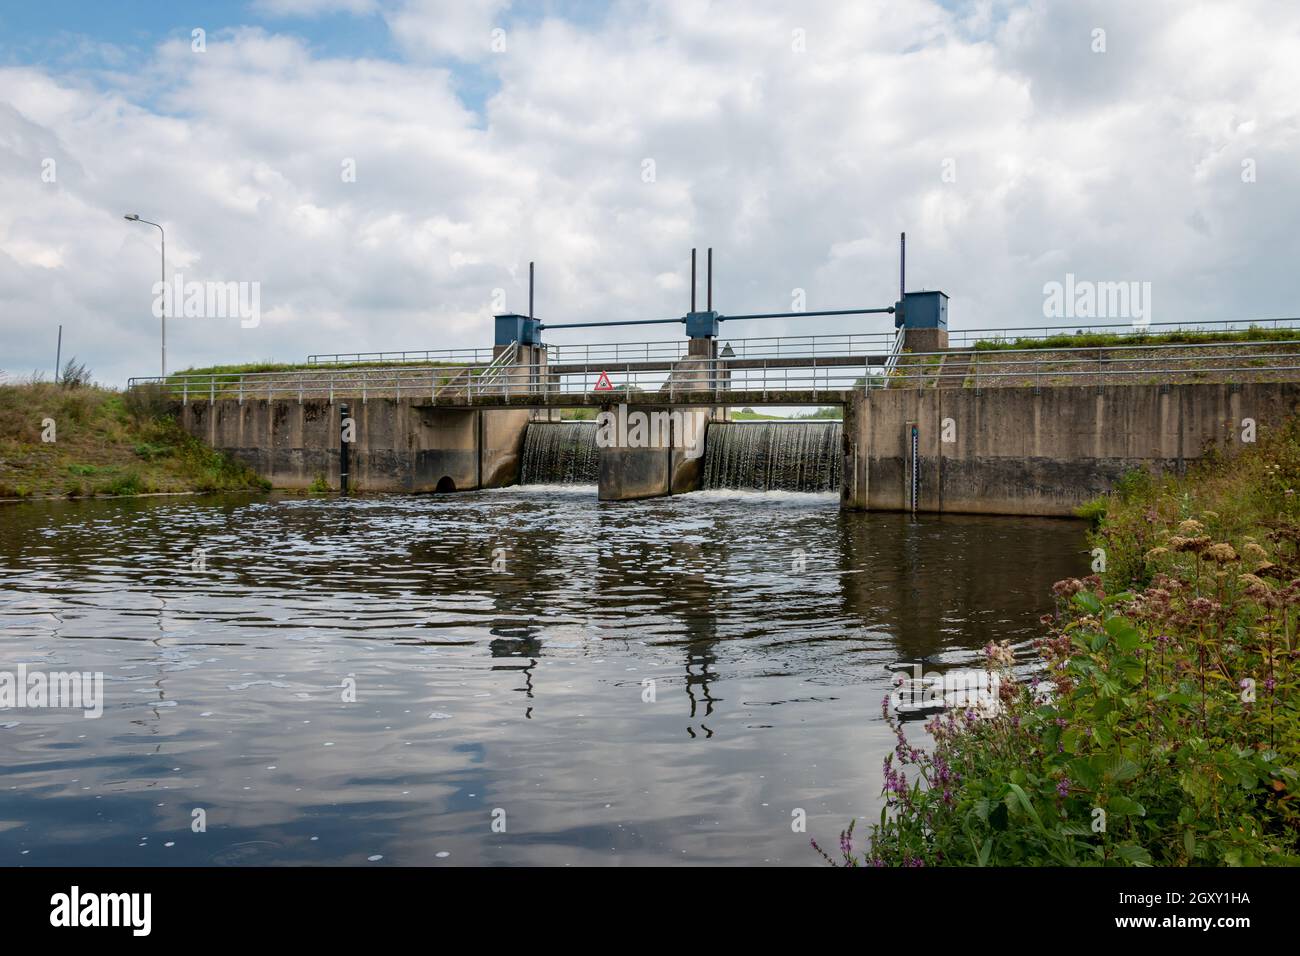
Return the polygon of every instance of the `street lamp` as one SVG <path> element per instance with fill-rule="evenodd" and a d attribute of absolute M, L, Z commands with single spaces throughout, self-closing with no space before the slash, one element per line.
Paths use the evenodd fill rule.
<path fill-rule="evenodd" d="M 164 380 L 166 376 L 166 305 L 167 301 L 166 286 L 165 255 L 165 232 L 160 224 L 143 219 L 137 214 L 132 213 L 124 216 L 127 221 L 138 222 L 155 226 L 160 230 L 161 237 L 162 269 L 162 292 L 163 296 L 160 320 L 161 324 L 161 375 Z"/>

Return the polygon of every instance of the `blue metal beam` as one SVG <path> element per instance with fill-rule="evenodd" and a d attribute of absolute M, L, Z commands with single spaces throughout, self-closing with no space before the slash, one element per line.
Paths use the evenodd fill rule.
<path fill-rule="evenodd" d="M 675 318 L 673 319 L 641 320 L 622 320 L 556 324 L 547 323 L 539 325 L 539 329 L 580 328 L 619 325 L 634 325 L 680 323 L 685 322 L 685 318 Z"/>
<path fill-rule="evenodd" d="M 893 306 L 885 308 L 792 312 L 763 313 L 735 315 L 719 315 L 719 321 L 778 318 L 799 318 L 804 317 L 892 313 L 896 312 Z"/>

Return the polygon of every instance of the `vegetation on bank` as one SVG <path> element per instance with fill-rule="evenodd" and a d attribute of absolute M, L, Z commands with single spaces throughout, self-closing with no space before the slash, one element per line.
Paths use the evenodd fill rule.
<path fill-rule="evenodd" d="M 751 408 L 733 409 L 731 415 L 733 421 L 751 421 L 774 420 L 784 421 L 799 420 L 832 420 L 837 421 L 842 418 L 843 410 L 837 406 L 820 407 L 810 411 L 802 411 L 790 416 L 777 415 L 758 412 Z"/>
<path fill-rule="evenodd" d="M 913 746 L 886 700 L 885 711 L 897 735 L 897 746 L 885 762 L 884 808 L 859 854 L 851 825 L 842 835 L 836 858 L 814 845 L 830 862 L 845 865 L 1295 865 L 1300 862 L 1300 668 L 1295 607 L 1300 600 L 1300 419 L 1288 426 L 1232 460 L 1214 456 L 1186 478 L 1130 474 L 1115 493 L 1090 508 L 1095 562 L 1104 555 L 1104 570 L 1090 577 L 1057 582 L 1057 610 L 1043 619 L 1046 634 L 1034 647 L 1043 668 L 1031 679 L 1013 676 L 1014 652 L 1005 644 L 986 647 L 987 669 L 1000 677 L 993 713 L 948 712 L 930 722 L 933 745 Z"/>
<path fill-rule="evenodd" d="M 362 369 L 383 369 L 387 368 L 410 369 L 426 367 L 460 367 L 476 364 L 468 361 L 461 362 L 439 361 L 416 361 L 342 362 L 335 364 L 289 363 L 264 360 L 265 361 L 188 368 L 168 374 L 168 383 L 179 385 L 185 376 L 234 376 L 245 374 L 298 371 L 324 373 Z"/>
<path fill-rule="evenodd" d="M 1119 333 L 1081 332 L 1052 335 L 1044 338 L 982 339 L 970 347 L 976 351 L 988 351 L 1030 349 L 1056 349 L 1131 346 L 1139 347 L 1166 344 L 1222 343 L 1260 341 L 1283 341 L 1300 340 L 1300 329 L 1253 325 L 1244 330 L 1234 331 L 1177 331 L 1158 333 L 1137 332 Z"/>
<path fill-rule="evenodd" d="M 0 497 L 127 495 L 161 492 L 210 491 L 262 489 L 270 486 L 243 465 L 187 434 L 166 412 L 166 406 L 157 389 L 140 388 L 124 392 L 88 384 L 88 375 L 78 380 L 64 375 L 59 385 L 41 381 L 0 385 Z"/>

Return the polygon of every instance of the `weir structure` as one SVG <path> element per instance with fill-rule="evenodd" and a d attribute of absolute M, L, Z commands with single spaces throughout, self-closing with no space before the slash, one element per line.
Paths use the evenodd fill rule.
<path fill-rule="evenodd" d="M 941 291 L 906 292 L 900 256 L 900 296 L 891 307 L 725 315 L 713 309 L 712 250 L 708 250 L 705 309 L 697 310 L 694 249 L 690 310 L 681 318 L 549 324 L 534 316 L 531 263 L 528 313 L 496 315 L 493 348 L 314 355 L 301 367 L 263 373 L 193 374 L 131 379 L 131 387 L 161 386 L 186 430 L 247 463 L 276 486 L 303 489 L 319 479 L 365 491 L 453 491 L 505 486 L 521 481 L 527 433 L 534 428 L 533 457 L 544 443 L 577 457 L 559 474 L 595 475 L 601 500 L 627 500 L 686 492 L 702 487 L 709 448 L 744 445 L 727 411 L 736 407 L 793 406 L 839 407 L 842 413 L 838 447 L 786 437 L 783 446 L 820 459 L 789 472 L 837 482 L 844 509 L 1067 515 L 1133 468 L 1180 471 L 1215 447 L 1232 454 L 1300 410 L 1300 341 L 1288 336 L 1298 320 L 1265 320 L 1288 331 L 1233 339 L 1241 323 L 1180 323 L 1178 329 L 1225 334 L 1219 340 L 1151 343 L 1151 335 L 1173 330 L 1174 322 L 1092 327 L 1122 336 L 1122 344 L 1084 348 L 1055 340 L 1080 328 L 1041 327 L 949 333 L 947 296 Z M 720 333 L 726 323 L 892 313 L 894 332 L 726 339 Z M 684 325 L 686 340 L 602 344 L 546 345 L 545 330 L 661 324 Z M 600 412 L 595 454 L 541 433 L 572 407 Z M 638 416 L 668 423 L 649 440 L 626 424 Z M 770 456 L 757 455 L 766 476 L 776 473 Z M 531 479 L 550 468 L 533 460 Z"/>

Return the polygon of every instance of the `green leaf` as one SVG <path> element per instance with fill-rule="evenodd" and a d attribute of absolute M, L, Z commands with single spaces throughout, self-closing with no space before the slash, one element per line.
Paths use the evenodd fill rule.
<path fill-rule="evenodd" d="M 1141 767 L 1133 761 L 1117 753 L 1107 761 L 1103 773 L 1106 778 L 1113 782 L 1124 782 L 1134 779 L 1141 771 Z"/>
<path fill-rule="evenodd" d="M 1105 622 L 1105 630 L 1115 642 L 1119 650 L 1126 652 L 1134 650 L 1142 643 L 1142 634 L 1136 627 L 1127 620 L 1119 616 L 1114 616 Z"/>
<path fill-rule="evenodd" d="M 1120 816 L 1146 816 L 1145 807 L 1137 801 L 1122 795 L 1118 795 L 1110 798 L 1106 806 L 1108 813 Z"/>
<path fill-rule="evenodd" d="M 1152 866 L 1152 858 L 1149 852 L 1138 844 L 1125 844 L 1115 847 L 1116 854 L 1125 861 L 1138 866 Z"/>
<path fill-rule="evenodd" d="M 1094 790 L 1101 784 L 1101 777 L 1088 758 L 1081 757 L 1072 760 L 1067 764 L 1068 774 L 1071 780 L 1090 790 Z"/>
<path fill-rule="evenodd" d="M 1042 822 L 1025 792 L 1018 784 L 1009 784 L 1010 790 L 1026 813 L 1040 830 L 1044 830 Z"/>
<path fill-rule="evenodd" d="M 1101 608 L 1101 601 L 1093 594 L 1086 591 L 1082 591 L 1074 596 L 1075 603 L 1086 612 L 1090 614 L 1096 614 L 1100 612 Z"/>

